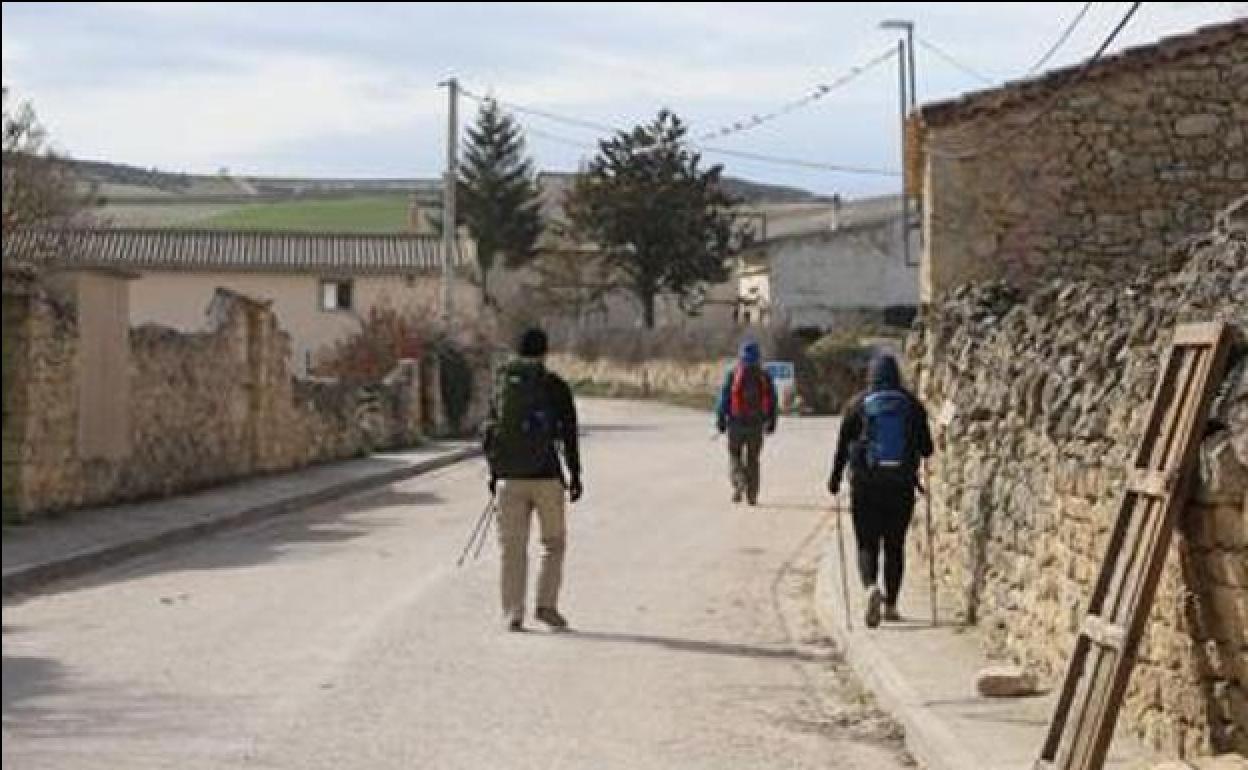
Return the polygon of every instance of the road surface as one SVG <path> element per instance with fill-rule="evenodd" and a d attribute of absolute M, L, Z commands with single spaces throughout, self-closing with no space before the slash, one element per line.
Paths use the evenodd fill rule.
<path fill-rule="evenodd" d="M 492 540 L 481 559 L 456 570 L 454 561 L 486 495 L 482 463 L 471 462 L 244 529 L 173 548 L 5 605 L 3 623 L 3 759 L 5 768 L 110 768 L 858 768 L 882 770 L 906 766 L 894 727 L 855 686 L 811 621 L 808 592 L 816 550 L 827 545 L 822 490 L 833 425 L 827 420 L 787 420 L 764 452 L 763 489 L 759 508 L 730 505 L 723 442 L 713 441 L 708 414 L 630 402 L 585 401 L 583 407 L 586 497 L 572 512 L 563 608 L 575 632 L 503 632 L 496 604 L 497 556 Z"/>

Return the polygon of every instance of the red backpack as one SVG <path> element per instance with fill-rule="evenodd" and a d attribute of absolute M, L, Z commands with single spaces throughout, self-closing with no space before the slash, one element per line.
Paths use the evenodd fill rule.
<path fill-rule="evenodd" d="M 734 418 L 761 419 L 770 414 L 772 408 L 770 388 L 767 387 L 766 375 L 762 367 L 738 364 L 733 375 L 731 388 L 730 413 Z"/>

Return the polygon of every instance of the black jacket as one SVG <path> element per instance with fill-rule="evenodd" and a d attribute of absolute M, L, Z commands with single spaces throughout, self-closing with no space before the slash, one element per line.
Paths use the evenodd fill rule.
<path fill-rule="evenodd" d="M 579 478 L 581 474 L 578 439 L 578 419 L 572 391 L 563 379 L 549 370 L 545 370 L 543 381 L 546 392 L 546 399 L 554 416 L 556 443 L 551 445 L 549 453 L 536 473 L 527 474 L 522 478 L 539 479 L 564 479 L 564 474 L 560 462 L 558 445 L 562 445 L 562 454 L 571 478 Z M 495 428 L 498 417 L 493 401 L 484 436 L 484 451 L 488 463 L 493 454 L 491 450 L 494 445 Z M 521 478 L 498 470 L 491 462 L 490 473 L 493 478 Z"/>
<path fill-rule="evenodd" d="M 925 407 L 913 394 L 902 386 L 896 363 L 890 356 L 883 356 L 872 361 L 869 373 L 870 388 L 854 397 L 843 413 L 830 480 L 837 486 L 843 477 L 845 467 L 860 452 L 864 431 L 863 401 L 872 392 L 883 390 L 896 390 L 904 394 L 911 403 L 907 427 L 907 456 L 902 465 L 902 473 L 914 487 L 919 485 L 918 472 L 921 459 L 930 457 L 933 451 L 933 445 Z"/>

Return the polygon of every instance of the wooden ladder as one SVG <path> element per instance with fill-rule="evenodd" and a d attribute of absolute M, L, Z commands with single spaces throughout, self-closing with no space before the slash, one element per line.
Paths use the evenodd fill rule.
<path fill-rule="evenodd" d="M 1036 770 L 1101 770 L 1112 739 L 1118 714 L 1159 582 L 1175 524 L 1185 499 L 1188 473 L 1200 442 L 1212 393 L 1224 369 L 1229 347 L 1228 327 L 1221 323 L 1179 325 L 1163 361 L 1145 430 L 1132 465 L 1104 559 L 1075 647 Z"/>

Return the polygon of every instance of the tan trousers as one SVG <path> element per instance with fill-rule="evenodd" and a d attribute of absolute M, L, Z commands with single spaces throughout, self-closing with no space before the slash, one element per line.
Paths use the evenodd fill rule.
<path fill-rule="evenodd" d="M 542 548 L 537 585 L 537 606 L 556 608 L 566 547 L 565 492 L 561 482 L 555 479 L 501 479 L 498 484 L 498 526 L 501 554 L 501 602 L 505 620 L 522 620 L 524 616 L 528 560 L 527 551 L 532 514 L 536 512 L 539 523 Z"/>

